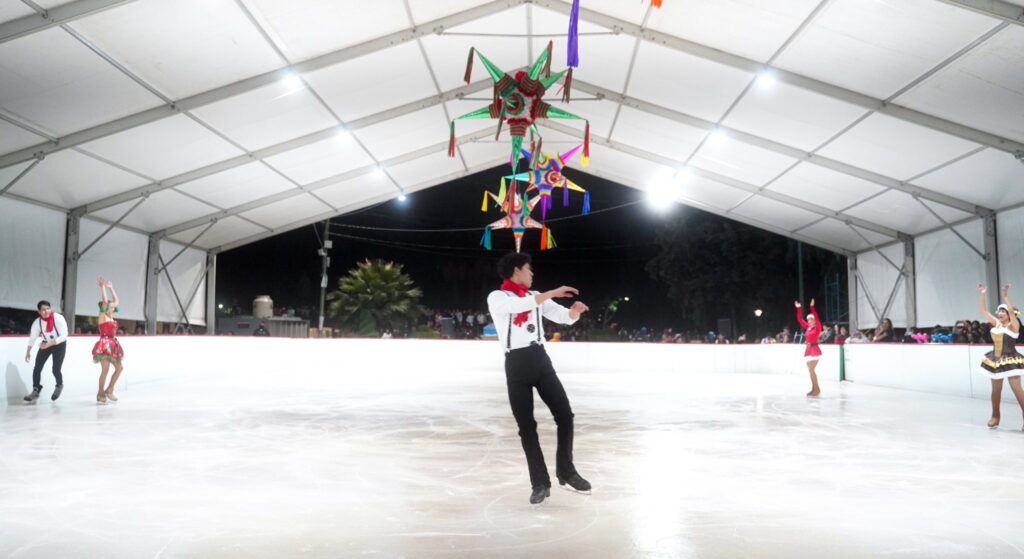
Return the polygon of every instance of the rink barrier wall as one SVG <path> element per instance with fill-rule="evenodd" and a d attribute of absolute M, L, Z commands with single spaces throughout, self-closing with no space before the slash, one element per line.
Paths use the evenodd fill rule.
<path fill-rule="evenodd" d="M 338 339 L 305 339 L 187 336 L 125 336 L 120 338 L 125 351 L 125 371 L 119 390 L 127 390 L 141 383 L 169 383 L 184 375 L 231 374 L 244 382 L 247 375 L 279 375 L 283 382 L 292 382 L 304 371 L 315 371 L 319 380 L 336 374 L 339 382 L 372 382 L 375 377 L 390 371 L 406 373 L 421 368 L 423 363 L 443 362 L 446 370 L 474 374 L 503 375 L 503 353 L 494 341 Z M 548 344 L 548 350 L 559 374 L 598 374 L 614 372 L 657 373 L 684 373 L 806 375 L 802 345 L 793 344 L 707 345 L 573 342 Z M 984 346 L 883 344 L 846 346 L 846 379 L 861 384 L 985 399 L 989 398 L 990 382 L 976 370 L 988 347 Z M 96 394 L 99 366 L 91 361 L 91 349 L 96 340 L 95 336 L 70 337 L 63 369 L 66 399 L 89 400 Z M 1 337 L 0 362 L 4 368 L 0 406 L 19 402 L 31 388 L 32 362 L 25 364 L 26 337 Z M 823 356 L 817 372 L 823 381 L 839 381 L 839 346 L 822 345 Z M 48 363 L 43 372 L 44 398 L 48 398 L 54 384 Z"/>

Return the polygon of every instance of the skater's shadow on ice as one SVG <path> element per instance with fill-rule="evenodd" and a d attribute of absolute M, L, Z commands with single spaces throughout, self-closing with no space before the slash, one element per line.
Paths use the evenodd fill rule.
<path fill-rule="evenodd" d="M 6 371 L 5 385 L 6 395 L 6 400 L 8 404 L 14 404 L 20 402 L 22 396 L 27 393 L 27 387 L 20 375 L 17 366 L 12 362 L 8 361 Z"/>

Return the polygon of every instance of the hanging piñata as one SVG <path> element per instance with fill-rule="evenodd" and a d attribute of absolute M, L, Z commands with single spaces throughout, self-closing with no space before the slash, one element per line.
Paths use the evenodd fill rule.
<path fill-rule="evenodd" d="M 507 214 L 502 218 L 490 224 L 486 227 L 480 244 L 488 250 L 492 249 L 491 238 L 491 230 L 511 229 L 514 237 L 516 252 L 520 252 L 522 240 L 526 230 L 532 228 L 541 230 L 540 250 L 547 250 L 555 247 L 554 237 L 545 225 L 534 220 L 530 215 L 533 209 L 540 200 L 539 196 L 524 201 L 523 197 L 515 188 L 509 188 L 503 197 L 487 191 L 484 197 L 484 205 L 481 211 L 486 211 L 489 198 Z M 502 184 L 504 190 L 504 180 Z"/>
<path fill-rule="evenodd" d="M 579 145 L 560 155 L 552 155 L 541 151 L 535 162 L 531 154 L 524 149 L 521 153 L 531 165 L 533 170 L 506 177 L 517 181 L 528 182 L 530 185 L 526 192 L 538 191 L 541 199 L 541 206 L 542 220 L 546 220 L 546 213 L 552 204 L 552 193 L 555 188 L 563 188 L 563 206 L 568 206 L 570 189 L 584 194 L 583 214 L 588 214 L 590 210 L 590 197 L 587 191 L 566 177 L 562 173 L 564 167 L 583 146 Z"/>
<path fill-rule="evenodd" d="M 454 119 L 450 124 L 449 157 L 455 157 L 455 121 L 471 119 L 498 119 L 498 126 L 495 140 L 499 137 L 503 124 L 507 122 L 512 139 L 510 159 L 514 175 L 518 173 L 518 159 L 528 130 L 537 141 L 530 152 L 541 152 L 541 137 L 536 125 L 536 120 L 548 118 L 582 120 L 586 121 L 583 148 L 583 165 L 587 166 L 589 155 L 589 121 L 569 112 L 549 104 L 542 99 L 548 88 L 559 81 L 570 70 L 564 70 L 555 74 L 550 71 L 552 45 L 550 42 L 528 71 L 518 71 L 513 77 L 496 66 L 474 48 L 470 49 L 465 76 L 466 84 L 470 83 L 474 56 L 478 56 L 494 82 L 493 94 L 495 98 L 490 105 Z M 563 99 L 568 100 L 571 83 L 568 77 L 563 88 Z"/>

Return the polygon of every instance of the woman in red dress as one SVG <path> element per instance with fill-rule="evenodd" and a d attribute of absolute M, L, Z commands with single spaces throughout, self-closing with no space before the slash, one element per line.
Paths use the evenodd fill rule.
<path fill-rule="evenodd" d="M 810 311 L 805 320 L 801 313 L 802 304 L 798 301 L 794 302 L 796 309 L 797 319 L 800 324 L 805 330 L 805 335 L 806 349 L 804 355 L 812 385 L 811 391 L 807 393 L 807 396 L 816 397 L 820 394 L 820 389 L 816 372 L 816 367 L 821 357 L 822 353 L 819 346 L 819 338 L 822 330 L 821 323 L 815 308 L 814 298 L 810 303 Z"/>
<path fill-rule="evenodd" d="M 99 390 L 97 396 L 97 404 L 103 405 L 110 401 L 116 403 L 118 399 L 114 394 L 114 388 L 123 370 L 122 362 L 124 354 L 122 347 L 116 337 L 117 325 L 114 315 L 118 310 L 119 300 L 111 282 L 105 280 L 101 277 L 98 282 L 101 289 L 102 299 L 99 303 L 98 321 L 100 333 L 100 339 L 94 346 L 92 352 L 94 362 L 101 364 L 101 374 L 99 380 Z M 114 364 L 114 373 L 110 380 L 109 385 L 105 386 L 110 364 Z M 109 288 L 112 300 L 108 301 L 107 290 Z"/>

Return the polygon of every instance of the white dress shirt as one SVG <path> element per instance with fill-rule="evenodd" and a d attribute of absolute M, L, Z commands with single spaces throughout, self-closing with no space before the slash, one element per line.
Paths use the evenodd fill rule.
<path fill-rule="evenodd" d="M 549 299 L 540 306 L 536 304 L 535 296 L 538 292 L 528 291 L 526 297 L 520 297 L 511 291 L 495 290 L 489 294 L 487 300 L 490 313 L 497 331 L 499 340 L 504 351 L 523 348 L 533 345 L 543 345 L 545 341 L 541 316 L 556 323 L 570 325 L 579 320 L 571 317 L 569 309 Z M 519 325 L 514 324 L 514 317 L 521 312 L 531 312 L 527 321 Z"/>
<path fill-rule="evenodd" d="M 54 321 L 54 330 L 51 332 L 46 332 L 46 321 L 39 316 L 32 322 L 30 337 L 28 341 L 29 348 L 33 346 L 37 340 L 41 340 L 45 342 L 55 342 L 58 344 L 66 342 L 68 335 L 68 330 L 66 321 L 64 317 L 57 313 L 53 313 Z"/>

